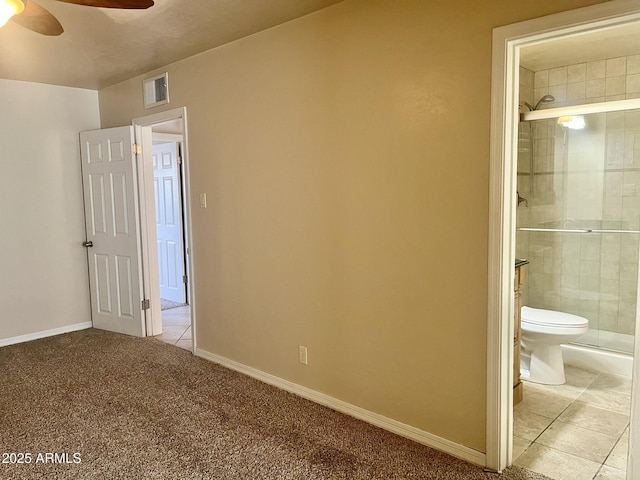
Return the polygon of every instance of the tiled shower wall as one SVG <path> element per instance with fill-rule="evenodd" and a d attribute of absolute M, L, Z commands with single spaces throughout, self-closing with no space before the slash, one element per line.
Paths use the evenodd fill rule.
<path fill-rule="evenodd" d="M 525 200 L 517 208 L 517 227 L 524 227 L 640 230 L 640 112 L 619 112 L 588 116 L 588 129 L 568 131 L 557 125 L 555 119 L 520 123 L 518 163 L 518 192 Z M 517 231 L 516 257 L 530 260 L 524 292 L 524 303 L 531 306 L 559 310 L 589 318 L 590 328 L 633 335 L 635 327 L 639 234 L 623 233 L 550 233 Z M 544 104 L 539 108 L 546 108 L 640 97 L 640 55 L 590 62 L 535 72 L 520 67 L 520 101 L 534 105 L 543 95 L 550 94 L 556 98 L 555 103 Z M 596 123 L 599 130 L 598 135 L 593 133 Z"/>
<path fill-rule="evenodd" d="M 604 60 L 583 63 L 534 72 L 533 85 L 533 97 L 536 101 L 546 94 L 554 95 L 556 102 L 546 105 L 546 108 L 571 105 L 628 99 L 640 97 L 640 55 L 625 56 Z"/>

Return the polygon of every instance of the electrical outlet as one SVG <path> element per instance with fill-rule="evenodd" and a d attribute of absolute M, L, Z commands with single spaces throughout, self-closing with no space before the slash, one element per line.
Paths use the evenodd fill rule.
<path fill-rule="evenodd" d="M 307 348 L 304 346 L 299 346 L 298 356 L 299 362 L 299 363 L 304 364 L 308 364 L 308 357 Z"/>

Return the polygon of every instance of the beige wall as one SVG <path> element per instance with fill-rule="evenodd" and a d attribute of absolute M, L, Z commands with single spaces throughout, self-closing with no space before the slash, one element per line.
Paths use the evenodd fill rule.
<path fill-rule="evenodd" d="M 599 1 L 546 0 L 535 2 L 492 1 L 351 0 L 167 67 L 170 83 L 171 108 L 186 105 L 188 112 L 197 292 L 198 347 L 259 369 L 483 452 L 485 447 L 487 247 L 491 46 L 491 28 Z M 102 127 L 128 124 L 132 118 L 155 112 L 142 109 L 141 77 L 100 91 Z M 309 366 L 297 364 L 297 345 L 309 348 Z M 209 208 L 199 209 L 199 193 L 208 193 Z"/>
<path fill-rule="evenodd" d="M 94 91 L 0 79 L 0 137 L 2 174 L 0 178 L 0 249 L 2 256 L 0 271 L 0 344 L 14 343 L 16 337 L 39 334 L 48 330 L 61 329 L 91 321 L 86 250 L 80 245 L 85 236 L 78 131 L 99 128 L 98 93 Z"/>

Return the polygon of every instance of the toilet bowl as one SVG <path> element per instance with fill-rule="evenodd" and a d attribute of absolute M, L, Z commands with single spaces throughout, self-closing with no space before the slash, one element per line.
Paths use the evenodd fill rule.
<path fill-rule="evenodd" d="M 521 378 L 532 382 L 553 385 L 565 384 L 564 364 L 560 345 L 576 340 L 588 332 L 588 319 L 567 313 L 523 306 L 521 310 L 521 342 L 522 346 L 521 363 Z"/>

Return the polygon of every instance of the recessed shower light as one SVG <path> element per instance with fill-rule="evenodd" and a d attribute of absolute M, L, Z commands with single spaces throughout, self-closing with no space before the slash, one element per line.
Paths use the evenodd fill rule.
<path fill-rule="evenodd" d="M 566 127 L 570 129 L 585 129 L 585 121 L 583 115 L 577 115 L 575 116 L 565 116 L 559 117 L 557 123 L 562 126 Z"/>

